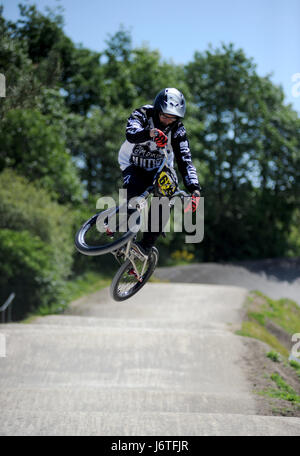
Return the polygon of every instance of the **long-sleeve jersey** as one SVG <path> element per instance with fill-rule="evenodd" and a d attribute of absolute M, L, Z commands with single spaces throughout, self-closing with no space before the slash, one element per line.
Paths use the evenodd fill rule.
<path fill-rule="evenodd" d="M 180 173 L 182 176 L 185 187 L 190 192 L 200 189 L 196 170 L 193 164 L 188 140 L 185 128 L 182 122 L 178 121 L 173 125 L 166 127 L 162 127 L 152 105 L 145 105 L 132 113 L 128 120 L 126 131 L 126 140 L 120 148 L 118 160 L 122 171 L 132 164 L 150 171 L 157 169 L 161 164 L 164 156 L 161 150 L 157 147 L 155 142 L 150 136 L 150 130 L 154 128 L 159 128 L 168 136 L 168 142 L 166 146 L 168 157 L 167 165 L 173 168 L 174 164 L 174 155 Z"/>

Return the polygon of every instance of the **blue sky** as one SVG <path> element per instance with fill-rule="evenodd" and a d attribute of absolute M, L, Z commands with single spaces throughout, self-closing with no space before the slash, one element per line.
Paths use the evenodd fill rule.
<path fill-rule="evenodd" d="M 292 91 L 295 84 L 292 80 L 292 76 L 300 72 L 300 0 L 172 0 L 159 1 L 153 0 L 147 2 L 139 0 L 38 0 L 34 2 L 43 13 L 46 6 L 54 7 L 60 5 L 64 8 L 65 32 L 76 44 L 80 43 L 93 50 L 102 51 L 105 47 L 105 40 L 119 29 L 120 23 L 131 32 L 134 46 L 139 46 L 145 43 L 152 49 L 158 49 L 163 58 L 178 63 L 186 63 L 192 60 L 195 51 L 204 51 L 210 42 L 215 48 L 222 42 L 232 42 L 243 49 L 248 57 L 253 57 L 259 75 L 263 76 L 273 72 L 272 81 L 276 84 L 281 84 L 283 88 L 288 102 L 300 113 L 300 89 Z M 4 5 L 4 18 L 15 20 L 19 17 L 17 4 L 22 0 L 0 0 L 0 4 Z M 34 3 L 30 0 L 23 0 L 22 3 Z"/>

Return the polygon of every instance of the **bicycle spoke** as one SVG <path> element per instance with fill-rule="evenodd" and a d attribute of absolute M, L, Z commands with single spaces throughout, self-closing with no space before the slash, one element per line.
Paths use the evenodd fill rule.
<path fill-rule="evenodd" d="M 135 276 L 133 272 L 130 275 L 130 271 L 134 271 L 132 265 L 129 265 L 128 268 L 123 274 L 118 285 L 118 293 L 122 295 L 124 295 L 128 294 L 131 290 L 133 288 L 138 284 L 142 283 L 144 277 L 149 265 L 148 263 L 145 270 L 145 271 L 140 281 L 137 276 Z M 143 262 L 139 261 L 136 260 L 136 265 L 139 272 L 141 271 L 143 266 Z M 149 259 L 148 262 L 149 263 Z"/>

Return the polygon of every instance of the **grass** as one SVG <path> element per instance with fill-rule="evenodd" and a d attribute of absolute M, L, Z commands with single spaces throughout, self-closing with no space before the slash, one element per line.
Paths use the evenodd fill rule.
<path fill-rule="evenodd" d="M 101 273 L 92 272 L 88 272 L 83 275 L 79 277 L 72 281 L 67 282 L 66 287 L 66 293 L 68 297 L 68 301 L 71 302 L 85 295 L 93 293 L 97 291 L 110 285 L 112 279 L 109 278 Z"/>
<path fill-rule="evenodd" d="M 245 306 L 245 317 L 240 330 L 236 331 L 236 334 L 257 339 L 267 344 L 271 348 L 265 355 L 271 360 L 279 365 L 278 372 L 272 372 L 270 366 L 268 367 L 269 371 L 265 377 L 273 383 L 263 391 L 256 391 L 258 394 L 281 400 L 280 406 L 275 409 L 276 414 L 298 416 L 300 412 L 300 362 L 293 361 L 289 361 L 289 355 L 292 345 L 292 335 L 300 332 L 300 307 L 294 302 L 289 299 L 274 300 L 257 291 L 250 293 Z M 298 391 L 289 385 L 290 381 Z M 289 403 L 289 409 L 285 408 L 287 403 Z M 287 341 L 291 341 L 289 347 Z M 296 386 L 299 381 L 299 388 Z"/>
<path fill-rule="evenodd" d="M 289 362 L 289 365 L 294 368 L 300 381 L 300 359 L 299 362 L 295 361 L 294 362 L 293 360 Z"/>
<path fill-rule="evenodd" d="M 299 331 L 300 327 L 300 308 L 294 301 L 287 299 L 274 300 L 264 295 L 258 291 L 250 293 L 246 306 L 247 308 L 246 317 L 242 324 L 242 328 L 237 333 L 237 334 L 258 339 L 264 342 L 287 358 L 289 354 L 288 348 L 283 345 L 278 339 L 275 334 L 272 333 L 268 327 L 268 321 L 278 326 L 284 332 L 291 336 Z"/>
<path fill-rule="evenodd" d="M 295 404 L 300 404 L 300 397 L 294 389 L 289 385 L 287 383 L 278 373 L 272 373 L 270 377 L 271 379 L 275 384 L 277 388 L 271 388 L 265 391 L 260 392 L 259 394 L 266 395 L 273 398 L 280 399 L 282 400 L 291 402 Z"/>
<path fill-rule="evenodd" d="M 43 316 L 51 314 L 55 314 L 60 313 L 67 308 L 68 304 L 77 299 L 81 297 L 95 292 L 110 285 L 111 281 L 111 278 L 109 278 L 102 273 L 98 273 L 89 271 L 78 277 L 76 279 L 67 281 L 64 287 L 63 296 L 63 303 L 55 306 L 42 306 L 37 309 L 34 314 L 29 314 L 21 323 L 29 324 L 36 318 L 39 316 Z"/>
<path fill-rule="evenodd" d="M 280 356 L 277 352 L 273 351 L 269 351 L 271 352 L 268 352 L 266 356 L 274 362 L 280 362 Z"/>
<path fill-rule="evenodd" d="M 269 319 L 279 326 L 284 330 L 291 335 L 299 332 L 300 326 L 300 308 L 297 303 L 289 299 L 285 298 L 278 300 L 274 300 L 268 297 L 257 291 L 256 292 L 256 296 L 261 298 L 263 302 L 259 312 L 257 312 L 257 318 L 265 320 Z"/>
<path fill-rule="evenodd" d="M 267 344 L 275 350 L 284 356 L 288 358 L 289 353 L 286 347 L 283 346 L 276 337 L 276 336 L 270 333 L 263 325 L 256 321 L 247 320 L 243 322 L 241 330 L 236 331 L 237 335 L 254 338 L 259 340 Z"/>

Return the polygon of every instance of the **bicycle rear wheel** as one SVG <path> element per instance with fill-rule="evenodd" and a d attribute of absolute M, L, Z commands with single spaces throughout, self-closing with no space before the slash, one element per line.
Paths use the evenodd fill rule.
<path fill-rule="evenodd" d="M 154 247 L 152 247 L 152 250 L 148 257 L 145 269 L 143 274 L 139 280 L 136 275 L 132 274 L 133 265 L 128 258 L 119 269 L 116 274 L 111 284 L 110 291 L 111 296 L 114 300 L 118 301 L 122 301 L 130 298 L 142 288 L 146 283 L 149 279 L 153 273 L 157 264 L 159 255 L 158 250 Z M 143 262 L 135 257 L 135 263 L 138 270 L 141 273 L 143 266 Z"/>
<path fill-rule="evenodd" d="M 93 216 L 83 224 L 76 234 L 75 239 L 75 245 L 78 251 L 84 255 L 93 256 L 100 255 L 112 252 L 123 246 L 135 236 L 139 230 L 141 225 L 141 217 L 139 212 L 137 211 L 130 215 L 130 227 L 127 226 L 126 212 L 124 212 L 124 207 L 115 207 L 98 213 Z"/>

